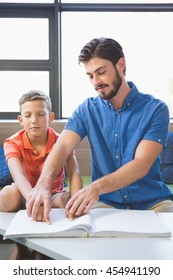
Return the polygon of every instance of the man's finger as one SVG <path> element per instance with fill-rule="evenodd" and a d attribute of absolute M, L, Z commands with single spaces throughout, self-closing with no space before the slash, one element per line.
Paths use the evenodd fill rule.
<path fill-rule="evenodd" d="M 38 211 L 39 211 L 40 205 L 43 204 L 39 201 L 41 200 L 35 200 L 35 203 L 34 201 L 31 211 L 32 209 L 31 214 L 31 216 L 33 220 L 36 220 Z"/>
<path fill-rule="evenodd" d="M 67 210 L 66 211 L 66 217 L 70 219 L 71 220 L 75 219 L 74 218 L 73 214 L 69 212 L 71 211 Z"/>
<path fill-rule="evenodd" d="M 33 199 L 29 197 L 26 201 L 26 206 L 27 214 L 30 218 L 32 215 L 32 208 L 34 203 L 34 199 Z"/>
<path fill-rule="evenodd" d="M 52 203 L 51 198 L 51 196 L 47 196 L 44 200 L 43 202 L 44 208 L 43 216 L 45 221 L 47 222 L 45 223 L 51 224 L 51 223 L 50 219 L 49 214 L 51 210 Z"/>
<path fill-rule="evenodd" d="M 67 211 L 71 211 L 70 210 L 73 205 L 75 201 L 75 195 L 71 198 L 70 199 L 67 203 L 65 208 L 66 208 Z"/>

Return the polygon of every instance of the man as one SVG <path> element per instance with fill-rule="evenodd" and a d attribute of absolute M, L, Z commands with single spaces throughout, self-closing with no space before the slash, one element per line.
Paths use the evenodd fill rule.
<path fill-rule="evenodd" d="M 173 206 L 172 195 L 168 188 L 162 181 L 159 166 L 159 155 L 166 143 L 169 123 L 169 115 L 167 106 L 161 101 L 150 95 L 140 93 L 136 87 L 132 82 L 127 82 L 125 78 L 126 70 L 126 62 L 122 48 L 119 43 L 112 39 L 104 38 L 94 39 L 84 46 L 79 56 L 79 63 L 83 63 L 85 67 L 86 73 L 95 89 L 99 93 L 97 97 L 88 99 L 76 109 L 47 159 L 45 166 L 36 186 L 27 198 L 27 207 L 28 215 L 35 219 L 40 204 L 44 204 L 44 215 L 46 220 L 49 221 L 50 199 L 48 199 L 53 179 L 71 152 L 87 134 L 91 148 L 92 172 L 92 183 L 77 192 L 69 201 L 66 206 L 68 216 L 71 218 L 87 213 L 91 207 L 95 207 L 99 205 L 113 207 L 121 209 L 153 209 L 156 211 L 166 211 L 173 212 Z"/>

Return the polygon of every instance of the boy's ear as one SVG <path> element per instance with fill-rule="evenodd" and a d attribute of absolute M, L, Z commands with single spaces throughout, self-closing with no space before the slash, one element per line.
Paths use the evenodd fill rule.
<path fill-rule="evenodd" d="M 17 115 L 19 116 L 17 117 L 19 122 L 22 127 L 23 125 L 23 123 L 21 115 Z"/>
<path fill-rule="evenodd" d="M 53 122 L 55 117 L 55 113 L 53 112 L 52 111 L 49 115 L 49 123 L 52 123 Z"/>

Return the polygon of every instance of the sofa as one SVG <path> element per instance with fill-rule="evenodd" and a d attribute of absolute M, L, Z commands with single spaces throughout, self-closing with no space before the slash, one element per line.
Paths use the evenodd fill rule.
<path fill-rule="evenodd" d="M 18 122 L 12 122 L 2 123 L 1 121 L 0 126 L 0 190 L 4 186 L 13 182 L 12 178 L 9 171 L 5 158 L 3 148 L 3 143 L 6 138 L 11 135 L 17 131 L 21 128 Z M 160 156 L 160 166 L 162 174 L 163 180 L 168 186 L 173 193 L 173 131 L 171 124 L 170 126 L 170 131 L 169 131 L 167 144 Z M 91 179 L 91 170 L 90 155 L 90 151 L 89 144 L 87 138 L 84 138 L 78 146 L 76 150 L 76 156 L 78 160 L 82 177 L 83 177 L 84 186 L 90 183 Z M 57 121 L 53 123 L 52 129 L 53 128 L 59 133 L 61 132 L 66 122 Z"/>
<path fill-rule="evenodd" d="M 162 152 L 160 158 L 160 167 L 162 175 L 163 180 L 168 186 L 171 190 L 173 193 L 173 132 L 171 131 L 169 131 L 168 136 L 167 143 L 165 148 Z"/>

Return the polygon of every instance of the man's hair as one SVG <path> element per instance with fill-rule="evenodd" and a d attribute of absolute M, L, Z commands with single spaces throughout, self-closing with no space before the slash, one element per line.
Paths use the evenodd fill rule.
<path fill-rule="evenodd" d="M 125 58 L 122 47 L 121 46 L 118 42 L 114 40 L 109 38 L 102 37 L 100 38 L 95 38 L 93 39 L 84 46 L 79 55 L 78 60 L 79 64 L 88 62 L 90 59 L 96 57 L 108 60 L 115 66 L 115 65 L 121 57 Z M 125 75 L 125 70 L 124 73 Z"/>
<path fill-rule="evenodd" d="M 43 92 L 38 90 L 30 90 L 32 91 L 28 91 L 28 92 L 23 94 L 19 100 L 19 104 L 20 108 L 21 111 L 21 106 L 25 103 L 29 101 L 33 101 L 38 100 L 45 101 L 47 105 L 47 107 L 50 113 L 52 110 L 52 105 L 50 97 Z"/>

